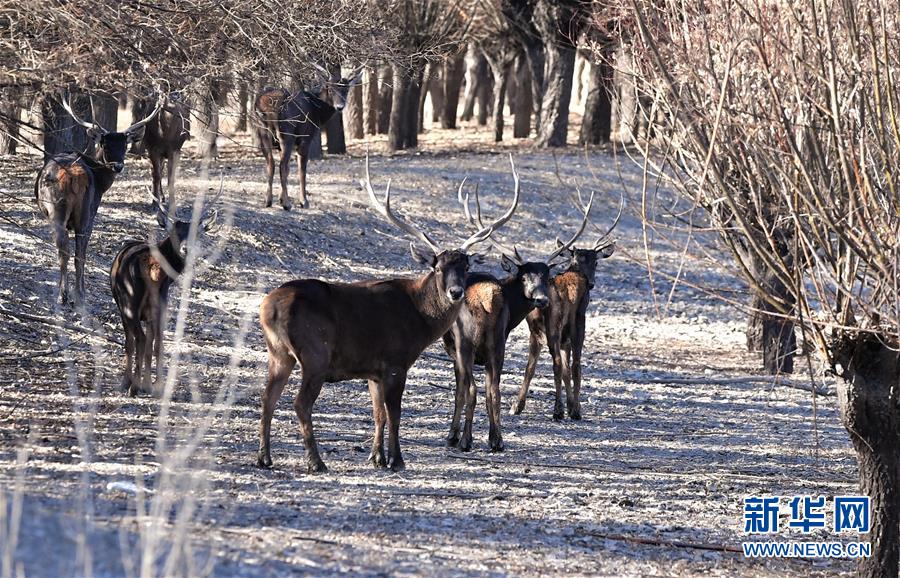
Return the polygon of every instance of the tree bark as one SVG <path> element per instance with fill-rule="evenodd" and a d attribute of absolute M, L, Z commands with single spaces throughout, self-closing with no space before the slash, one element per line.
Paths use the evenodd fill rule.
<path fill-rule="evenodd" d="M 442 76 L 443 64 L 436 65 L 432 68 L 430 81 L 428 85 L 428 94 L 430 95 L 432 106 L 432 124 L 440 123 L 445 110 L 444 101 L 445 100 L 444 87 Z"/>
<path fill-rule="evenodd" d="M 611 52 L 604 52 L 599 61 L 595 61 L 590 64 L 588 91 L 579 140 L 579 145 L 606 143 L 610 141 L 612 126 L 612 106 L 613 78 L 614 70 L 610 60 Z"/>
<path fill-rule="evenodd" d="M 342 113 L 344 125 L 344 132 L 347 137 L 354 139 L 362 139 L 364 136 L 363 111 L 363 88 L 361 84 L 357 84 L 349 90 L 346 104 Z"/>
<path fill-rule="evenodd" d="M 93 104 L 94 121 L 108 131 L 116 131 L 118 119 L 118 98 L 110 94 L 104 93 L 98 93 L 92 96 Z"/>
<path fill-rule="evenodd" d="M 476 98 L 478 105 L 477 125 L 482 126 L 486 126 L 493 112 L 493 102 L 492 95 L 494 92 L 494 80 L 489 67 L 485 65 L 482 75 L 479 79 L 477 89 Z"/>
<path fill-rule="evenodd" d="M 445 59 L 444 64 L 443 76 L 444 108 L 441 119 L 442 128 L 449 129 L 457 129 L 457 118 L 461 88 L 465 70 L 464 53 L 459 53 Z"/>
<path fill-rule="evenodd" d="M 388 135 L 388 144 L 389 150 L 394 151 L 418 147 L 418 104 L 422 88 L 422 81 L 424 73 L 424 63 L 421 63 L 410 71 L 398 65 L 393 65 L 393 98 Z"/>
<path fill-rule="evenodd" d="M 481 50 L 475 44 L 469 44 L 465 57 L 465 92 L 464 97 L 463 110 L 460 116 L 460 120 L 469 121 L 474 117 L 475 106 L 481 84 L 487 77 L 487 62 Z"/>
<path fill-rule="evenodd" d="M 196 109 L 196 123 L 197 145 L 198 154 L 201 159 L 201 172 L 204 176 L 208 175 L 209 166 L 212 160 L 218 156 L 217 139 L 219 132 L 219 120 L 218 107 L 215 96 L 210 88 L 198 96 L 199 105 Z M 192 125 L 192 133 L 194 128 Z"/>
<path fill-rule="evenodd" d="M 425 105 L 432 81 L 432 76 L 434 73 L 434 66 L 431 64 L 427 64 L 423 75 L 422 88 L 419 92 L 416 109 L 417 113 L 416 127 L 417 133 L 422 133 L 424 130 L 424 115 Z"/>
<path fill-rule="evenodd" d="M 0 154 L 6 154 L 15 155 L 17 151 L 18 140 L 19 136 L 19 122 L 22 110 L 21 101 L 21 90 L 18 88 L 7 88 L 0 93 Z"/>
<path fill-rule="evenodd" d="M 838 384 L 838 397 L 842 418 L 858 456 L 861 490 L 871 498 L 872 525 L 869 536 L 873 555 L 859 560 L 858 575 L 866 578 L 897 578 L 900 565 L 900 366 L 898 362 L 897 343 L 889 337 L 867 333 L 840 336 L 835 342 L 832 353 L 835 363 L 840 365 L 844 382 Z"/>
<path fill-rule="evenodd" d="M 535 8 L 534 16 L 535 24 L 544 42 L 546 61 L 540 124 L 536 144 L 541 147 L 556 147 L 565 146 L 568 126 L 568 116 L 571 97 L 576 51 L 571 39 L 577 38 L 577 25 L 578 3 L 562 1 L 539 0 Z"/>
<path fill-rule="evenodd" d="M 782 313 L 778 308 L 754 291 L 751 297 L 751 313 L 748 320 L 747 335 L 748 349 L 753 352 L 762 352 L 764 369 L 768 374 L 775 375 L 793 372 L 794 358 L 797 346 L 795 326 L 791 320 L 774 314 Z M 781 300 L 790 312 L 794 305 L 794 298 L 789 289 L 763 264 L 754 265 L 754 278 L 765 290 L 767 294 Z M 791 259 L 788 255 L 782 255 L 786 263 Z"/>
<path fill-rule="evenodd" d="M 503 138 L 504 120 L 504 103 L 506 96 L 508 74 L 511 64 L 510 59 L 504 54 L 492 56 L 487 58 L 493 79 L 493 101 L 492 110 L 494 134 L 494 142 L 501 142 Z"/>
<path fill-rule="evenodd" d="M 53 97 L 47 97 L 42 101 L 43 143 L 45 161 L 54 155 L 66 152 L 81 152 L 93 156 L 93 144 L 87 135 L 86 129 L 76 123 L 72 118 L 62 107 L 59 101 Z M 87 121 L 92 119 L 89 98 L 81 93 L 75 93 L 70 96 L 70 103 L 74 112 L 81 118 Z"/>
<path fill-rule="evenodd" d="M 248 128 L 248 111 L 249 89 L 247 81 L 240 81 L 237 98 L 238 100 L 238 117 L 236 125 L 236 131 L 241 132 L 247 132 Z"/>
<path fill-rule="evenodd" d="M 378 130 L 379 95 L 378 76 L 376 68 L 368 68 L 365 70 L 364 93 L 365 101 L 363 109 L 364 123 L 366 134 L 372 135 L 377 134 Z"/>
<path fill-rule="evenodd" d="M 532 119 L 533 99 L 531 80 L 531 72 L 527 57 L 523 52 L 517 57 L 515 69 L 517 88 L 514 109 L 514 121 L 513 134 L 514 138 L 527 138 L 530 132 Z"/>
<path fill-rule="evenodd" d="M 379 98 L 378 125 L 377 134 L 387 134 L 389 131 L 393 105 L 393 67 L 388 65 L 380 67 L 379 74 Z"/>

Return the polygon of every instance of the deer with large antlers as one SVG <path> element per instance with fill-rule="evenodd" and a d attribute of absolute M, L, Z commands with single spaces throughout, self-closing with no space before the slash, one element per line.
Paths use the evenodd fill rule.
<path fill-rule="evenodd" d="M 160 242 L 126 241 L 113 261 L 110 272 L 110 286 L 121 317 L 125 334 L 126 369 L 121 384 L 121 390 L 134 397 L 138 392 L 153 393 L 151 382 L 151 363 L 155 355 L 157 391 L 162 377 L 163 339 L 169 288 L 183 271 L 189 249 L 195 240 L 197 231 L 208 231 L 215 221 L 215 212 L 205 208 L 198 219 L 180 219 L 173 217 L 154 199 L 158 223 L 169 234 Z"/>
<path fill-rule="evenodd" d="M 335 113 L 343 110 L 350 89 L 361 81 L 362 68 L 355 70 L 348 77 L 333 81 L 329 72 L 319 65 L 313 64 L 322 76 L 321 81 L 309 90 L 300 91 L 292 95 L 284 88 L 265 88 L 255 101 L 254 116 L 260 149 L 266 159 L 267 175 L 267 191 L 264 205 L 269 208 L 273 202 L 274 151 L 281 148 L 281 157 L 279 168 L 281 191 L 280 203 L 285 210 L 290 210 L 292 205 L 288 193 L 288 179 L 292 154 L 296 147 L 299 158 L 300 198 L 302 208 L 308 208 L 306 180 L 310 146 L 315 135 Z"/>
<path fill-rule="evenodd" d="M 511 275 L 500 280 L 487 273 L 472 273 L 467 277 L 465 305 L 450 331 L 443 338 L 445 350 L 453 358 L 456 381 L 454 408 L 447 444 L 468 452 L 472 446 L 472 428 L 477 389 L 474 378 L 474 365 L 484 366 L 486 405 L 489 422 L 489 444 L 492 451 L 503 451 L 501 426 L 500 383 L 505 355 L 506 340 L 511 331 L 520 324 L 531 311 L 545 308 L 549 302 L 548 291 L 549 265 L 542 261 L 526 262 L 515 247 L 511 248 L 492 238 L 491 243 L 501 254 L 501 267 Z M 458 198 L 468 222 L 476 228 L 483 228 L 477 185 L 474 192 L 476 211 L 474 215 L 469 209 L 469 194 L 463 194 L 464 183 L 459 187 Z M 463 407 L 467 413 L 461 433 L 460 424 Z M 516 190 L 520 187 L 518 177 L 513 169 Z"/>
<path fill-rule="evenodd" d="M 123 170 L 126 151 L 129 142 L 137 137 L 139 130 L 157 115 L 162 106 L 162 99 L 158 102 L 156 108 L 145 118 L 132 125 L 122 132 L 109 132 L 96 123 L 83 121 L 73 112 L 67 97 L 62 96 L 60 101 L 64 109 L 80 125 L 86 129 L 97 150 L 93 157 L 78 152 L 58 154 L 48 159 L 38 174 L 34 187 L 36 200 L 41 211 L 49 221 L 59 257 L 59 267 L 58 300 L 63 304 L 68 302 L 67 272 L 70 253 L 68 231 L 73 231 L 75 238 L 75 302 L 82 305 L 84 296 L 84 271 L 87 248 L 102 195 L 111 187 L 117 175 Z"/>
<path fill-rule="evenodd" d="M 415 242 L 423 243 L 425 250 L 411 243 L 412 256 L 431 271 L 416 279 L 396 279 L 343 283 L 307 279 L 292 281 L 274 290 L 264 298 L 260 308 L 260 317 L 268 352 L 268 377 L 263 395 L 258 462 L 259 467 L 271 467 L 270 429 L 273 412 L 295 365 L 299 362 L 302 369 L 302 382 L 294 401 L 307 454 L 308 472 L 326 471 L 313 434 L 311 411 L 324 383 L 366 378 L 373 405 L 374 434 L 370 459 L 376 467 L 389 467 L 396 472 L 404 467 L 399 440 L 401 405 L 408 370 L 426 347 L 446 332 L 454 322 L 463 304 L 465 281 L 470 262 L 476 258 L 468 252 L 475 244 L 481 242 L 511 218 L 518 204 L 518 190 L 509 210 L 494 222 L 473 234 L 454 249 L 443 249 L 426 234 L 397 216 L 390 207 L 390 180 L 386 186 L 383 202 L 379 200 L 372 188 L 367 157 L 365 185 L 373 208 Z M 389 443 L 386 461 L 383 446 L 385 422 L 388 426 Z"/>
<path fill-rule="evenodd" d="M 608 238 L 617 225 L 624 209 L 624 195 L 617 215 L 611 227 L 587 250 L 573 247 L 585 229 L 593 200 L 593 194 L 586 207 L 579 201 L 575 203 L 584 215 L 582 223 L 575 235 L 566 244 L 557 239 L 557 247 L 545 261 L 549 263 L 562 256 L 562 271 L 551 278 L 549 288 L 549 305 L 542 310 L 533 310 L 527 317 L 530 334 L 529 354 L 524 377 L 517 399 L 512 405 L 510 414 L 519 414 L 524 408 L 529 387 L 533 378 L 542 341 L 546 340 L 553 362 L 555 397 L 553 417 L 556 421 L 564 418 L 561 387 L 565 384 L 568 416 L 574 420 L 581 420 L 580 392 L 582 377 L 582 354 L 585 335 L 585 313 L 590 300 L 590 291 L 594 286 L 597 263 L 600 258 L 607 258 L 614 253 L 615 243 Z"/>

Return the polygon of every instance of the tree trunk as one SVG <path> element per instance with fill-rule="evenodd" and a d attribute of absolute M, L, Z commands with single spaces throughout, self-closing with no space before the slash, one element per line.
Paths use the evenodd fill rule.
<path fill-rule="evenodd" d="M 393 105 L 394 96 L 393 79 L 393 66 L 386 65 L 381 67 L 379 71 L 379 95 L 378 128 L 377 130 L 378 134 L 387 134 L 389 131 Z"/>
<path fill-rule="evenodd" d="M 417 111 L 416 128 L 418 134 L 424 132 L 424 113 L 426 100 L 429 93 L 429 88 L 431 84 L 434 71 L 434 65 L 428 64 L 423 75 L 422 88 L 419 92 L 419 95 L 417 101 Z"/>
<path fill-rule="evenodd" d="M 236 131 L 241 132 L 247 132 L 248 128 L 248 111 L 249 89 L 247 81 L 242 81 L 239 83 L 238 96 L 238 117 L 236 127 Z"/>
<path fill-rule="evenodd" d="M 484 66 L 482 77 L 478 81 L 476 100 L 478 104 L 477 124 L 480 126 L 486 126 L 493 111 L 493 101 L 492 96 L 494 92 L 494 82 L 493 77 L 488 66 Z"/>
<path fill-rule="evenodd" d="M 514 107 L 514 121 L 513 134 L 514 138 L 527 138 L 530 134 L 533 103 L 533 99 L 530 68 L 526 54 L 520 54 L 517 59 L 515 67 L 516 81 L 518 87 Z"/>
<path fill-rule="evenodd" d="M 464 121 L 471 121 L 474 116 L 475 106 L 481 85 L 488 77 L 487 72 L 487 63 L 483 53 L 476 45 L 470 43 L 465 56 L 465 90 L 463 110 L 459 118 Z"/>
<path fill-rule="evenodd" d="M 336 113 L 329 119 L 324 127 L 327 139 L 327 152 L 330 154 L 346 154 L 346 142 L 343 124 L 342 113 Z"/>
<path fill-rule="evenodd" d="M 511 63 L 506 57 L 506 55 L 497 55 L 499 56 L 487 58 L 492 73 L 494 90 L 493 91 L 493 103 L 492 108 L 493 116 L 494 142 L 501 142 L 503 138 L 504 120 L 504 103 L 506 96 L 508 74 Z"/>
<path fill-rule="evenodd" d="M 422 80 L 424 73 L 424 62 L 410 71 L 398 65 L 393 66 L 394 71 L 393 78 L 393 98 L 388 137 L 388 144 L 389 150 L 394 151 L 417 147 L 418 103 L 422 88 Z"/>
<path fill-rule="evenodd" d="M 219 132 L 219 121 L 218 106 L 211 90 L 206 90 L 198 96 L 199 104 L 196 108 L 196 118 L 197 151 L 201 159 L 201 172 L 204 177 L 208 175 L 209 166 L 212 160 L 218 156 L 217 139 Z M 191 132 L 195 133 L 195 129 L 192 122 Z"/>
<path fill-rule="evenodd" d="M 872 518 L 869 538 L 872 548 L 871 557 L 860 559 L 858 568 L 859 576 L 870 578 L 897 578 L 900 564 L 900 392 L 900 366 L 895 340 L 879 335 L 860 333 L 853 335 L 843 335 L 835 342 L 833 356 L 835 363 L 841 366 L 844 381 L 838 385 L 838 397 L 842 418 L 858 456 L 861 490 L 870 497 Z"/>
<path fill-rule="evenodd" d="M 45 161 L 56 154 L 75 151 L 93 155 L 93 144 L 87 135 L 86 129 L 76 123 L 64 109 L 56 98 L 48 97 L 42 101 L 43 143 Z M 88 121 L 92 118 L 89 99 L 86 95 L 79 93 L 70 95 L 70 103 L 74 112 L 81 118 Z"/>
<path fill-rule="evenodd" d="M 373 135 L 378 133 L 378 121 L 379 99 L 378 77 L 377 70 L 373 68 L 367 68 L 365 71 L 364 93 L 365 101 L 363 109 L 364 113 L 364 124 L 366 134 Z"/>
<path fill-rule="evenodd" d="M 577 30 L 578 2 L 538 0 L 534 13 L 535 24 L 544 42 L 546 60 L 545 67 L 544 90 L 541 107 L 540 129 L 535 143 L 541 147 L 554 147 L 565 146 L 568 126 L 568 116 L 571 97 L 576 52 L 571 40 L 578 37 Z"/>
<path fill-rule="evenodd" d="M 590 64 L 588 91 L 579 140 L 579 145 L 606 143 L 610 141 L 612 126 L 612 106 L 613 78 L 614 70 L 610 61 L 611 52 L 604 52 L 599 60 Z"/>
<path fill-rule="evenodd" d="M 430 81 L 428 85 L 428 94 L 430 95 L 432 106 L 432 123 L 435 124 L 441 122 L 445 107 L 444 104 L 445 97 L 444 92 L 444 85 L 442 77 L 442 73 L 443 65 L 434 65 L 432 68 Z"/>
<path fill-rule="evenodd" d="M 19 134 L 19 122 L 22 110 L 21 101 L 21 91 L 18 87 L 4 89 L 0 95 L 0 154 L 6 154 L 15 155 L 17 149 Z"/>
<path fill-rule="evenodd" d="M 530 72 L 532 96 L 532 105 L 534 124 L 534 133 L 538 134 L 540 130 L 541 117 L 545 75 L 544 71 L 545 63 L 545 53 L 543 45 L 540 39 L 526 39 L 523 43 L 525 48 L 527 61 L 530 67 Z"/>
<path fill-rule="evenodd" d="M 443 76 L 444 108 L 441 119 L 442 128 L 449 129 L 457 129 L 457 114 L 462 83 L 465 69 L 464 54 L 459 53 L 445 59 L 444 64 Z"/>
<path fill-rule="evenodd" d="M 774 375 L 792 373 L 797 344 L 794 322 L 781 316 L 769 315 L 773 313 L 783 313 L 753 290 L 751 298 L 751 313 L 748 320 L 747 335 L 748 350 L 755 352 L 762 352 L 764 370 L 769 374 Z M 785 285 L 763 264 L 759 264 L 753 272 L 756 280 L 765 290 L 768 295 L 780 299 L 787 307 L 789 312 L 793 309 L 794 297 Z M 789 262 L 790 256 L 783 256 L 784 262 Z"/>
<path fill-rule="evenodd" d="M 324 158 L 322 146 L 322 130 L 316 130 L 312 136 L 308 160 L 321 160 Z"/>
<path fill-rule="evenodd" d="M 349 90 L 345 107 L 341 114 L 343 117 L 345 135 L 350 138 L 355 139 L 362 139 L 364 136 L 363 113 L 363 88 L 361 84 L 357 84 Z"/>
<path fill-rule="evenodd" d="M 118 98 L 110 94 L 103 93 L 99 93 L 92 96 L 93 104 L 94 121 L 108 131 L 116 131 L 118 119 Z"/>

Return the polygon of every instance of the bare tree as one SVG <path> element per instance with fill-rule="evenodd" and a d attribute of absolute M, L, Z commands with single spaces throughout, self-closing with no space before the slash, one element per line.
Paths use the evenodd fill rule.
<path fill-rule="evenodd" d="M 761 3 L 733 11 L 730 6 L 698 0 L 664 3 L 647 0 L 626 0 L 618 8 L 633 15 L 639 33 L 635 41 L 636 70 L 671 136 L 657 170 L 667 169 L 671 185 L 704 208 L 755 294 L 765 305 L 757 308 L 775 340 L 798 330 L 807 349 L 844 380 L 837 386 L 842 418 L 858 455 L 861 487 L 872 498 L 872 556 L 859 562 L 861 576 L 896 578 L 900 564 L 900 315 L 900 222 L 897 218 L 895 170 L 900 161 L 896 133 L 899 100 L 894 85 L 900 70 L 900 55 L 895 34 L 900 16 L 895 5 L 879 0 L 826 4 L 815 2 L 799 3 L 784 11 Z M 648 148 L 648 159 L 658 158 Z"/>
<path fill-rule="evenodd" d="M 537 0 L 534 12 L 534 22 L 544 42 L 546 61 L 541 113 L 540 128 L 537 135 L 536 144 L 542 147 L 554 147 L 565 146 L 568 126 L 568 115 L 572 89 L 576 51 L 574 42 L 578 38 L 581 19 L 579 14 L 580 3 L 574 0 Z"/>

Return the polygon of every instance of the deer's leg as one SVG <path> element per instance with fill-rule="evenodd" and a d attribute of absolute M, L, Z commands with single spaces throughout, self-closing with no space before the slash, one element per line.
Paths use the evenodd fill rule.
<path fill-rule="evenodd" d="M 167 198 L 168 206 L 174 213 L 176 201 L 175 192 L 175 186 L 180 164 L 181 151 L 173 151 L 168 155 L 167 164 Z"/>
<path fill-rule="evenodd" d="M 382 380 L 386 407 L 389 432 L 388 467 L 395 472 L 404 469 L 405 465 L 400 448 L 399 437 L 399 431 L 401 412 L 401 403 L 406 381 L 406 371 L 402 368 L 389 368 Z"/>
<path fill-rule="evenodd" d="M 163 159 L 161 154 L 156 151 L 148 151 L 150 163 L 152 184 L 152 195 L 162 207 L 164 200 L 162 193 L 161 179 L 162 163 Z"/>
<path fill-rule="evenodd" d="M 387 463 L 385 456 L 383 442 L 386 417 L 385 397 L 382 386 L 378 381 L 372 380 L 368 380 L 368 385 L 373 407 L 373 413 L 374 431 L 372 449 L 369 460 L 375 467 L 385 467 Z"/>
<path fill-rule="evenodd" d="M 83 305 L 85 295 L 84 278 L 87 248 L 89 243 L 90 229 L 88 228 L 80 233 L 76 232 L 75 237 L 75 265 L 76 273 L 75 296 L 75 301 L 77 305 Z"/>
<path fill-rule="evenodd" d="M 472 348 L 466 346 L 462 333 L 454 327 L 453 331 L 454 345 L 454 370 L 456 386 L 454 400 L 454 407 L 452 416 L 450 429 L 446 441 L 447 447 L 454 447 L 458 445 L 460 437 L 460 423 L 462 411 L 466 400 L 466 389 L 465 368 L 467 363 L 470 363 L 471 353 L 466 351 Z"/>
<path fill-rule="evenodd" d="M 473 444 L 473 436 L 472 432 L 474 417 L 474 411 L 477 400 L 477 388 L 474 376 L 474 351 L 469 343 L 463 352 L 462 363 L 462 371 L 463 385 L 462 392 L 465 405 L 465 420 L 463 426 L 462 434 L 457 445 L 458 449 L 464 452 L 470 451 Z"/>
<path fill-rule="evenodd" d="M 279 171 L 281 187 L 281 196 L 280 198 L 282 206 L 285 210 L 290 210 L 291 206 L 290 199 L 288 193 L 288 180 L 291 156 L 292 156 L 294 143 L 293 138 L 289 138 L 285 135 L 282 135 L 282 153 L 279 167 Z"/>
<path fill-rule="evenodd" d="M 160 394 L 163 390 L 163 373 L 162 369 L 163 351 L 164 318 L 165 314 L 165 303 L 157 304 L 158 313 L 156 314 L 157 319 L 155 324 L 154 345 L 153 355 L 156 361 L 156 373 L 154 389 Z"/>
<path fill-rule="evenodd" d="M 145 332 L 143 370 L 141 373 L 140 386 L 140 390 L 145 393 L 152 393 L 152 389 L 151 385 L 152 379 L 152 357 L 155 346 L 155 342 L 157 334 L 157 323 L 151 314 Z"/>
<path fill-rule="evenodd" d="M 526 365 L 524 377 L 516 400 L 511 407 L 510 412 L 511 415 L 517 415 L 521 413 L 525 407 L 527 395 L 530 385 L 535 373 L 537 361 L 540 353 L 541 345 L 541 330 L 533 325 L 529 319 L 530 336 L 528 357 Z"/>
<path fill-rule="evenodd" d="M 265 156 L 266 160 L 267 184 L 267 189 L 264 206 L 267 207 L 271 207 L 273 198 L 273 183 L 275 166 L 273 149 L 267 147 L 263 147 L 263 152 Z"/>
<path fill-rule="evenodd" d="M 54 223 L 53 232 L 54 241 L 58 251 L 59 271 L 60 271 L 58 285 L 58 297 L 60 305 L 68 302 L 67 276 L 69 257 L 69 242 L 68 233 L 64 224 L 60 225 Z"/>
<path fill-rule="evenodd" d="M 125 371 L 120 386 L 120 391 L 124 392 L 129 391 L 133 381 L 133 363 L 135 347 L 135 340 L 133 328 L 131 327 L 130 322 L 123 313 L 122 318 L 125 335 L 125 354 L 126 360 Z"/>
<path fill-rule="evenodd" d="M 582 354 L 585 335 L 583 317 L 581 321 L 575 329 L 573 341 L 571 349 L 572 358 L 570 367 L 571 367 L 573 386 L 572 391 L 572 398 L 568 404 L 568 409 L 569 417 L 574 420 L 580 420 L 582 417 L 580 401 L 580 393 L 582 377 Z"/>
<path fill-rule="evenodd" d="M 294 400 L 294 407 L 300 422 L 300 429 L 307 451 L 308 473 L 324 472 L 328 470 L 320 456 L 314 434 L 311 416 L 312 408 L 321 390 L 324 380 L 324 372 L 317 369 L 313 371 L 304 363 L 303 368 L 303 376 L 300 390 Z"/>
<path fill-rule="evenodd" d="M 501 428 L 500 383 L 502 373 L 505 349 L 505 343 L 495 343 L 492 349 L 492 357 L 486 360 L 485 371 L 486 405 L 489 421 L 489 442 L 491 450 L 495 452 L 503 451 L 504 447 L 502 440 Z"/>
<path fill-rule="evenodd" d="M 132 379 L 128 390 L 128 394 L 133 397 L 137 395 L 139 391 L 143 373 L 144 363 L 144 352 L 146 348 L 146 336 L 139 318 L 132 327 L 133 337 L 135 346 L 134 355 L 135 365 Z"/>
<path fill-rule="evenodd" d="M 562 400 L 562 373 L 564 367 L 559 335 L 548 334 L 548 344 L 553 363 L 554 380 L 555 390 L 555 399 L 553 415 L 553 419 L 558 421 L 564 418 L 564 414 Z"/>
<path fill-rule="evenodd" d="M 572 345 L 570 341 L 563 343 L 560 347 L 561 377 L 565 388 L 566 402 L 567 409 L 570 410 L 572 406 L 572 378 L 571 359 Z"/>
<path fill-rule="evenodd" d="M 309 204 L 307 198 L 306 181 L 308 157 L 308 149 L 305 154 L 302 147 L 299 152 L 299 168 L 300 184 L 301 206 L 303 208 L 308 208 Z"/>
<path fill-rule="evenodd" d="M 294 357 L 288 353 L 282 352 L 273 352 L 270 347 L 268 358 L 268 375 L 264 390 L 261 397 L 261 404 L 262 408 L 259 432 L 259 445 L 257 465 L 262 468 L 270 468 L 272 464 L 270 448 L 270 433 L 272 417 L 277 403 L 296 363 Z"/>

